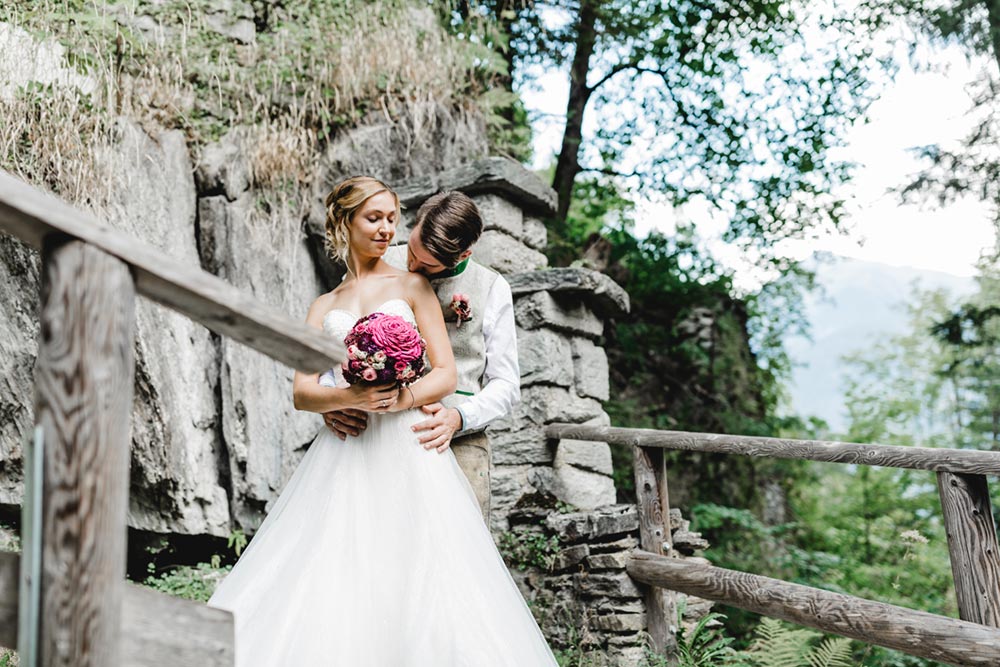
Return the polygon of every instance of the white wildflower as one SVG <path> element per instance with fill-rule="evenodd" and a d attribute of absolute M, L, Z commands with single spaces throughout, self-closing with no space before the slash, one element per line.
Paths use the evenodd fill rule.
<path fill-rule="evenodd" d="M 908 530 L 901 533 L 900 537 L 903 542 L 910 544 L 929 544 L 929 539 L 916 530 Z"/>

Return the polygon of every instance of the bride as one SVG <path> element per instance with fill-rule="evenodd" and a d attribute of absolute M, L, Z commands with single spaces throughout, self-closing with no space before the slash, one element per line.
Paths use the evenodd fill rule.
<path fill-rule="evenodd" d="M 375 312 L 397 315 L 416 325 L 426 341 L 431 372 L 407 388 L 354 386 L 315 374 L 295 373 L 293 389 L 295 407 L 319 413 L 353 407 L 372 413 L 367 430 L 344 443 L 323 426 L 244 553 L 209 601 L 211 606 L 231 611 L 235 619 L 236 667 L 524 667 L 557 665 L 553 656 L 494 545 L 474 493 L 450 449 L 441 454 L 421 447 L 411 427 L 426 417 L 417 409 L 455 391 L 456 369 L 438 298 L 424 277 L 391 267 L 381 259 L 393 238 L 401 215 L 398 196 L 384 184 L 369 177 L 355 177 L 338 184 L 327 198 L 327 227 L 331 250 L 347 264 L 348 276 L 340 286 L 314 301 L 306 322 L 342 340 L 360 317 Z"/>

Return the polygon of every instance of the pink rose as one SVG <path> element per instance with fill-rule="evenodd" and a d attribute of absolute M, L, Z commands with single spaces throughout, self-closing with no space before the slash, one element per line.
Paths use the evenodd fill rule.
<path fill-rule="evenodd" d="M 371 382 L 377 379 L 377 372 L 373 368 L 369 367 L 365 368 L 362 374 L 363 379 L 369 382 Z"/>
<path fill-rule="evenodd" d="M 405 370 L 409 367 L 409 363 L 405 361 L 397 361 L 394 365 L 394 370 L 399 373 Z"/>
<path fill-rule="evenodd" d="M 350 357 L 356 359 L 361 357 L 359 348 L 355 345 L 351 345 L 347 347 L 347 353 Z"/>
<path fill-rule="evenodd" d="M 423 351 L 421 345 L 421 338 L 415 327 L 401 317 L 393 315 L 385 315 L 368 321 L 368 330 L 376 347 L 382 350 L 389 356 L 397 360 L 411 361 L 420 357 Z"/>

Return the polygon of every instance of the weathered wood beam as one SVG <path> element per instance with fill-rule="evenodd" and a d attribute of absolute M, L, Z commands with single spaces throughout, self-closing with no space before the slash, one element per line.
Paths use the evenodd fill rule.
<path fill-rule="evenodd" d="M 201 667 L 231 667 L 235 664 L 234 621 L 231 613 L 196 602 L 173 597 L 129 582 L 126 587 L 125 606 L 125 620 L 121 629 L 125 639 L 125 667 L 175 667 L 179 665 L 197 665 Z"/>
<path fill-rule="evenodd" d="M 340 364 L 345 354 L 342 343 L 299 321 L 294 320 L 200 268 L 189 266 L 172 259 L 161 251 L 102 224 L 90 214 L 78 210 L 0 170 L 0 230 L 8 232 L 39 249 L 45 236 L 58 233 L 84 241 L 125 262 L 132 269 L 138 293 L 185 315 L 218 333 L 227 336 L 291 367 L 307 372 L 321 371 Z"/>
<path fill-rule="evenodd" d="M 87 243 L 49 235 L 43 243 L 39 342 L 35 373 L 36 394 L 35 416 L 44 444 L 42 483 L 41 538 L 31 555 L 40 558 L 40 581 L 27 589 L 41 602 L 38 623 L 23 630 L 21 653 L 37 655 L 38 662 L 25 667 L 116 667 L 121 664 L 120 630 L 126 561 L 126 524 L 134 360 L 133 351 L 135 292 L 127 264 Z"/>
<path fill-rule="evenodd" d="M 1000 474 L 1000 452 L 850 443 L 831 441 L 800 440 L 687 432 L 556 423 L 546 426 L 546 436 L 551 439 L 574 439 L 606 442 L 612 444 L 691 451 L 733 454 L 756 457 L 805 460 L 974 474 Z"/>
<path fill-rule="evenodd" d="M 1000 630 L 977 624 L 756 575 L 637 551 L 633 553 L 626 566 L 628 573 L 637 581 L 678 591 L 827 632 L 896 650 L 912 655 L 958 665 L 997 665 L 1000 654 Z"/>
<path fill-rule="evenodd" d="M 12 648 L 17 647 L 19 592 L 20 556 L 15 553 L 0 551 L 0 646 Z"/>
<path fill-rule="evenodd" d="M 234 663 L 234 624 L 232 614 L 195 602 L 173 597 L 129 582 L 124 584 L 122 625 L 123 663 L 125 667 L 174 667 L 178 665 L 197 665 L 201 667 L 231 667 Z M 13 647 L 17 645 L 17 608 L 18 600 L 17 583 L 20 557 L 16 553 L 0 552 L 0 646 Z"/>
<path fill-rule="evenodd" d="M 937 474 L 937 483 L 941 502 L 960 617 L 965 620 L 993 627 L 1000 627 L 1000 558 L 987 481 L 984 476 L 943 472 Z"/>
<path fill-rule="evenodd" d="M 640 545 L 645 551 L 659 555 L 665 555 L 664 546 L 670 539 L 669 503 L 665 462 L 662 450 L 647 450 L 635 446 L 634 451 L 634 473 L 640 529 Z M 678 620 L 673 594 L 669 591 L 657 586 L 644 586 L 648 629 L 653 650 L 662 655 L 672 655 L 676 647 L 675 631 Z"/>

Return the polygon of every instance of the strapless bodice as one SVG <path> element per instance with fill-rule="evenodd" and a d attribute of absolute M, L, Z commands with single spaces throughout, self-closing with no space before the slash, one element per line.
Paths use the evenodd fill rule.
<path fill-rule="evenodd" d="M 323 323 L 323 328 L 325 332 L 341 341 L 343 341 L 354 325 L 362 316 L 344 309 L 333 309 L 324 316 Z M 373 311 L 385 314 L 399 316 L 416 326 L 415 315 L 406 300 L 395 298 L 385 302 Z"/>
<path fill-rule="evenodd" d="M 322 324 L 324 331 L 338 340 L 343 341 L 361 316 L 348 310 L 340 309 L 333 309 L 325 315 Z M 415 315 L 407 302 L 403 299 L 395 298 L 387 301 L 382 304 L 374 311 L 390 315 L 398 315 L 416 327 Z M 328 370 L 319 377 L 319 385 L 331 387 L 337 386 L 343 377 L 341 369 L 337 368 Z"/>

